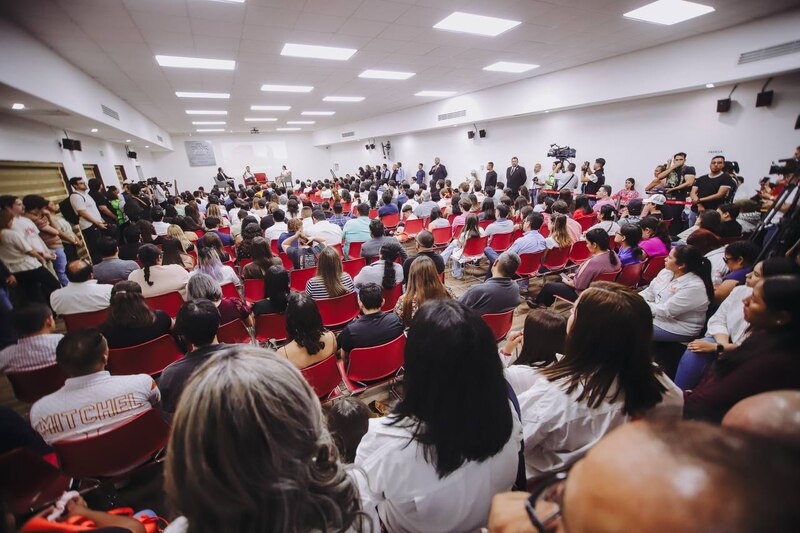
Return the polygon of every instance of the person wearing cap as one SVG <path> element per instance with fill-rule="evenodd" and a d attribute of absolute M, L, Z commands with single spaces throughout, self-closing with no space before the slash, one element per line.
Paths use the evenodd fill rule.
<path fill-rule="evenodd" d="M 654 194 L 643 200 L 644 206 L 642 212 L 642 217 L 651 216 L 664 220 L 664 215 L 661 210 L 662 206 L 666 204 L 666 197 L 662 194 Z"/>

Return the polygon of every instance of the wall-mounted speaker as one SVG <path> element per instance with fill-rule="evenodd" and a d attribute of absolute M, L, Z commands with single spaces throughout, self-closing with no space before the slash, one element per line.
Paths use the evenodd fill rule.
<path fill-rule="evenodd" d="M 474 139 L 475 135 L 475 132 L 473 131 L 467 131 L 468 139 Z"/>
<path fill-rule="evenodd" d="M 771 91 L 763 91 L 757 94 L 756 107 L 767 107 L 771 106 L 773 99 L 774 91 L 770 90 Z"/>
<path fill-rule="evenodd" d="M 67 150 L 74 151 L 82 151 L 81 141 L 73 139 L 64 138 L 61 142 L 62 148 Z"/>
<path fill-rule="evenodd" d="M 485 138 L 486 136 L 486 131 L 485 129 L 481 129 L 480 131 L 479 129 L 479 134 L 480 138 Z"/>
<path fill-rule="evenodd" d="M 730 97 L 725 99 L 721 99 L 717 100 L 717 107 L 716 109 L 718 113 L 724 113 L 730 111 L 731 105 L 731 101 Z"/>
<path fill-rule="evenodd" d="M 137 157 L 137 153 L 132 151 L 128 151 L 127 154 L 128 157 L 132 159 L 136 159 Z"/>

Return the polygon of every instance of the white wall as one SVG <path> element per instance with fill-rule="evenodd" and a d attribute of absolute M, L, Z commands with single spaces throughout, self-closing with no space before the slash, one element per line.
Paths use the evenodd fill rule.
<path fill-rule="evenodd" d="M 800 73 L 774 79 L 769 88 L 776 92 L 771 108 L 755 108 L 756 95 L 761 89 L 763 81 L 740 84 L 732 97 L 734 101 L 731 111 L 725 114 L 716 114 L 716 100 L 727 96 L 732 87 L 722 87 L 484 123 L 479 126 L 487 130 L 487 137 L 468 140 L 467 133 L 471 126 L 460 126 L 388 138 L 392 145 L 392 161 L 402 161 L 407 175 L 416 171 L 417 163 L 424 162 L 427 171 L 436 156 L 440 157 L 455 184 L 476 168 L 483 179 L 481 170 L 487 161 L 493 161 L 502 180 L 512 156 L 517 155 L 530 174 L 535 162 L 541 162 L 545 170 L 553 163 L 545 157 L 550 144 L 568 145 L 577 149 L 576 163 L 601 157 L 607 159 L 606 180 L 616 191 L 628 177 L 635 177 L 639 190 L 650 181 L 655 164 L 662 164 L 676 152 L 687 151 L 689 163 L 697 166 L 698 175 L 707 172 L 710 153 L 722 152 L 728 159 L 739 161 L 746 188 L 751 189 L 768 170 L 771 161 L 792 156 L 795 147 L 800 145 L 800 131 L 792 129 L 800 111 Z M 340 174 L 351 173 L 359 166 L 385 161 L 379 149 L 367 152 L 363 141 L 330 146 L 331 165 L 340 164 Z"/>
<path fill-rule="evenodd" d="M 213 184 L 213 179 L 220 165 L 239 185 L 245 165 L 251 165 L 251 172 L 266 172 L 270 179 L 280 173 L 282 165 L 286 164 L 292 171 L 294 179 L 321 178 L 330 177 L 328 149 L 318 148 L 312 145 L 310 132 L 284 135 L 267 134 L 251 135 L 253 134 L 180 137 L 176 136 L 172 137 L 174 152 L 152 152 L 156 175 L 165 180 L 177 180 L 179 190 L 194 190 L 201 185 L 209 189 Z M 214 166 L 190 167 L 184 144 L 186 140 L 205 141 L 212 141 L 216 162 Z"/>
<path fill-rule="evenodd" d="M 118 184 L 114 166 L 123 164 L 128 180 L 138 180 L 136 166 L 140 164 L 146 176 L 155 175 L 152 160 L 147 152 L 139 152 L 137 161 L 127 157 L 124 146 L 86 135 L 69 132 L 71 138 L 79 137 L 82 143 L 82 151 L 74 151 L 62 150 L 57 144 L 64 136 L 62 130 L 41 123 L 3 114 L 0 121 L 0 160 L 63 163 L 68 177 L 85 176 L 82 164 L 95 164 L 99 166 L 100 173 L 106 186 Z"/>

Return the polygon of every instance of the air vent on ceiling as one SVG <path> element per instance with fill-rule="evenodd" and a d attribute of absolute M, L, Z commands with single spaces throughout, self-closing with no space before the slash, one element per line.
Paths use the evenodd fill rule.
<path fill-rule="evenodd" d="M 157 139 L 161 142 L 163 142 L 164 141 L 162 136 L 158 135 L 157 134 Z"/>
<path fill-rule="evenodd" d="M 119 113 L 116 111 L 104 105 L 101 105 L 103 113 L 108 116 L 115 119 L 116 120 L 120 120 Z"/>
<path fill-rule="evenodd" d="M 59 109 L 33 109 L 25 111 L 25 116 L 42 116 L 61 117 L 72 116 L 72 114 Z"/>
<path fill-rule="evenodd" d="M 800 40 L 797 40 L 789 42 L 740 54 L 738 62 L 739 65 L 768 59 L 794 53 L 800 52 Z"/>
<path fill-rule="evenodd" d="M 341 135 L 342 139 L 343 138 L 353 137 L 355 134 L 354 130 L 349 132 L 343 132 Z"/>
<path fill-rule="evenodd" d="M 438 115 L 438 121 L 443 121 L 466 116 L 466 110 L 461 110 L 457 111 Z"/>

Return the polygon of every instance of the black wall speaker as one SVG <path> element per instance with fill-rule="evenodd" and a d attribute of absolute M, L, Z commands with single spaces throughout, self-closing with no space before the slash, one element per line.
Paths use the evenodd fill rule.
<path fill-rule="evenodd" d="M 796 121 L 794 129 L 796 130 L 800 130 L 800 115 L 798 115 L 798 117 Z"/>
<path fill-rule="evenodd" d="M 722 113 L 727 112 L 730 110 L 731 106 L 731 101 L 730 97 L 725 99 L 719 99 L 717 102 L 717 107 L 716 109 L 718 113 Z"/>
<path fill-rule="evenodd" d="M 128 151 L 127 154 L 128 157 L 132 159 L 136 159 L 137 158 L 137 154 L 136 152 Z"/>
<path fill-rule="evenodd" d="M 479 129 L 479 134 L 480 138 L 485 138 L 486 136 L 486 131 L 485 129 L 481 129 L 480 131 Z"/>
<path fill-rule="evenodd" d="M 81 141 L 73 139 L 64 138 L 61 142 L 63 149 L 74 151 L 82 151 Z"/>
<path fill-rule="evenodd" d="M 474 139 L 475 135 L 475 132 L 473 131 L 468 131 L 467 134 L 469 139 Z"/>
<path fill-rule="evenodd" d="M 770 90 L 771 91 L 765 91 L 758 93 L 756 103 L 756 107 L 767 107 L 771 106 L 773 99 L 774 91 Z"/>

